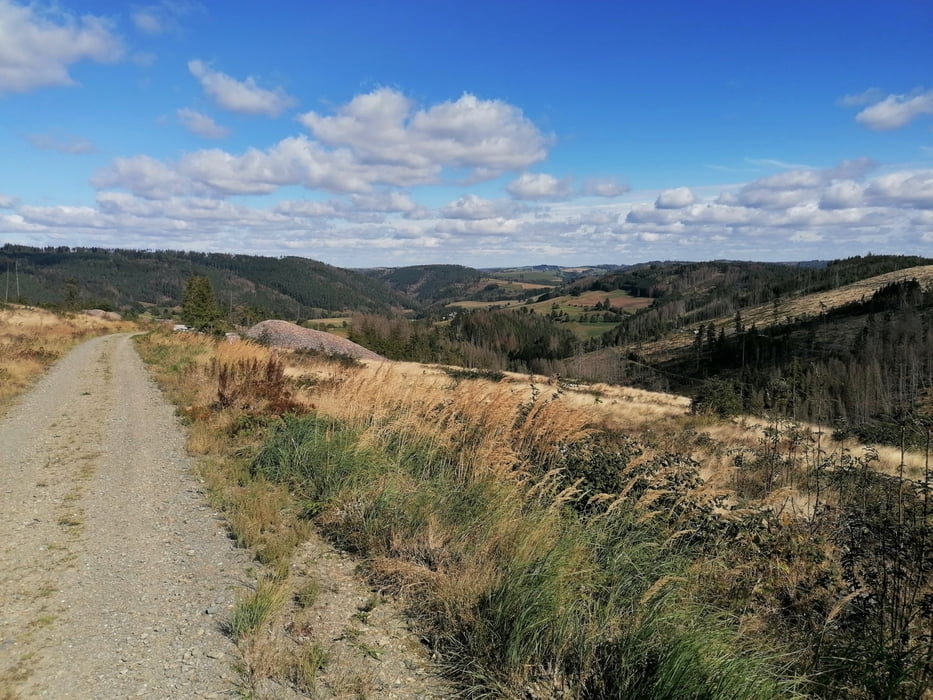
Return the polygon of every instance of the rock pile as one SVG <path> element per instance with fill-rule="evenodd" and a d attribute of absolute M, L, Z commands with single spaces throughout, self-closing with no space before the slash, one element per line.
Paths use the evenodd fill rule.
<path fill-rule="evenodd" d="M 329 355 L 341 355 L 358 359 L 381 360 L 385 358 L 353 342 L 325 332 L 304 328 L 292 323 L 280 320 L 267 320 L 254 325 L 245 333 L 246 337 L 271 345 L 286 348 L 311 350 Z"/>

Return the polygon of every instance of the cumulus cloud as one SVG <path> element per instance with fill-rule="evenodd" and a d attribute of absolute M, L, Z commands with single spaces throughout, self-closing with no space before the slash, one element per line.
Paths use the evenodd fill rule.
<path fill-rule="evenodd" d="M 87 154 L 94 153 L 96 149 L 95 145 L 89 140 L 83 138 L 71 136 L 63 136 L 57 137 L 51 134 L 39 133 L 35 134 L 31 134 L 27 136 L 28 141 L 36 148 L 44 150 L 51 150 L 66 154 Z"/>
<path fill-rule="evenodd" d="M 19 202 L 18 198 L 8 195 L 0 194 L 0 209 L 12 209 L 16 207 Z"/>
<path fill-rule="evenodd" d="M 656 198 L 635 204 L 574 201 L 537 205 L 530 212 L 516 202 L 466 195 L 421 218 L 409 218 L 407 209 L 423 212 L 405 191 L 383 188 L 326 201 L 289 199 L 264 209 L 188 192 L 159 199 L 143 198 L 127 192 L 100 191 L 95 207 L 17 207 L 15 213 L 0 216 L 0 231 L 26 243 L 80 236 L 83 243 L 113 244 L 119 234 L 119 245 L 150 246 L 176 240 L 180 246 L 277 253 L 286 250 L 352 266 L 410 262 L 413 256 L 436 261 L 455 259 L 476 265 L 489 258 L 511 263 L 549 255 L 581 259 L 611 256 L 621 260 L 679 257 L 674 251 L 687 247 L 699 258 L 731 257 L 779 259 L 857 254 L 881 244 L 892 250 L 911 250 L 928 246 L 933 222 L 932 171 L 888 173 L 865 183 L 828 177 L 829 169 L 816 173 L 821 176 L 807 201 L 784 208 L 748 207 L 733 199 L 698 201 L 677 209 L 657 209 Z M 786 178 L 771 184 L 785 186 L 810 180 Z M 864 188 L 860 204 L 857 199 L 858 188 Z M 746 185 L 761 188 L 760 180 Z"/>
<path fill-rule="evenodd" d="M 251 148 L 239 155 L 214 148 L 187 153 L 174 162 L 163 162 L 144 156 L 120 158 L 94 176 L 91 183 L 98 189 L 123 189 L 151 200 L 183 194 L 218 196 L 270 193 L 283 186 L 297 186 L 340 194 L 368 194 L 381 187 L 402 188 L 443 182 L 445 171 L 470 169 L 474 178 L 489 177 L 504 170 L 521 167 L 544 157 L 546 138 L 515 108 L 497 101 L 480 101 L 470 95 L 423 110 L 416 110 L 412 102 L 393 90 L 381 90 L 355 98 L 330 118 L 308 113 L 300 118 L 317 139 L 300 136 L 286 138 L 265 149 Z M 516 196 L 546 199 L 569 197 L 571 193 L 569 183 L 546 176 L 527 176 L 512 187 Z M 188 128 L 206 137 L 222 137 L 227 132 L 201 113 L 184 108 L 176 114 Z M 415 219 L 425 216 L 422 209 L 397 197 L 393 210 Z"/>
<path fill-rule="evenodd" d="M 278 203 L 275 207 L 275 211 L 287 216 L 305 218 L 333 218 L 339 215 L 338 209 L 334 202 L 330 201 L 286 200 Z"/>
<path fill-rule="evenodd" d="M 558 179 L 548 174 L 538 174 L 524 173 L 506 187 L 507 192 L 516 199 L 525 200 L 558 200 L 568 198 L 572 193 L 571 183 L 569 179 Z"/>
<path fill-rule="evenodd" d="M 523 231 L 523 225 L 519 220 L 500 217 L 496 218 L 475 220 L 457 219 L 444 219 L 437 222 L 433 228 L 433 232 L 467 236 L 505 236 L 514 235 Z"/>
<path fill-rule="evenodd" d="M 295 100 L 280 87 L 270 90 L 258 86 L 254 78 L 250 77 L 240 81 L 226 74 L 212 69 L 201 60 L 190 60 L 188 64 L 189 71 L 200 83 L 206 94 L 220 106 L 234 112 L 253 115 L 263 115 L 273 117 L 279 116 L 282 112 L 296 104 Z"/>
<path fill-rule="evenodd" d="M 205 194 L 210 191 L 206 188 L 197 186 L 194 182 L 178 173 L 175 169 L 156 159 L 143 155 L 115 159 L 111 165 L 95 174 L 91 179 L 92 186 L 98 189 L 106 189 L 116 187 L 124 188 L 137 195 L 149 199 L 167 199 L 175 195 L 194 194 Z"/>
<path fill-rule="evenodd" d="M 231 133 L 229 129 L 218 124 L 210 117 L 192 109 L 183 108 L 177 110 L 176 114 L 184 127 L 190 131 L 204 138 L 211 139 L 222 139 L 227 137 Z"/>
<path fill-rule="evenodd" d="M 520 170 L 546 157 L 548 140 L 518 108 L 498 100 L 481 100 L 469 93 L 454 101 L 444 102 L 425 109 L 416 109 L 414 102 L 396 90 L 382 88 L 369 93 L 357 96 L 330 117 L 311 112 L 300 115 L 299 120 L 321 142 L 331 147 L 349 149 L 360 163 L 394 165 L 420 169 L 437 169 L 442 167 L 469 168 L 476 179 L 489 179 L 507 171 Z"/>
<path fill-rule="evenodd" d="M 209 194 L 215 196 L 268 194 L 281 187 L 296 185 L 310 189 L 345 194 L 371 192 L 377 184 L 404 187 L 436 181 L 435 169 L 420 170 L 391 165 L 366 165 L 355 161 L 352 154 L 346 149 L 329 151 L 304 136 L 286 138 L 265 150 L 252 148 L 237 156 L 220 149 L 206 149 L 187 153 L 173 163 L 162 162 L 147 156 L 116 159 L 92 178 L 92 185 L 98 189 L 122 188 L 146 198 L 158 199 L 187 192 L 197 195 Z"/>
<path fill-rule="evenodd" d="M 440 214 L 446 218 L 453 219 L 480 220 L 515 215 L 518 211 L 518 207 L 513 201 L 505 199 L 494 200 L 483 198 L 473 194 L 468 194 L 449 203 L 441 209 Z"/>
<path fill-rule="evenodd" d="M 870 172 L 878 168 L 880 164 L 867 156 L 855 159 L 842 161 L 839 165 L 822 171 L 825 179 L 831 180 L 844 179 L 861 179 Z"/>
<path fill-rule="evenodd" d="M 862 205 L 864 186 L 858 183 L 850 180 L 846 180 L 832 183 L 823 193 L 819 203 L 820 209 L 843 209 L 857 207 Z"/>
<path fill-rule="evenodd" d="M 392 213 L 407 213 L 415 211 L 419 208 L 408 193 L 392 190 L 382 190 L 377 192 L 365 194 L 355 194 L 350 196 L 350 209 L 357 211 Z"/>
<path fill-rule="evenodd" d="M 70 65 L 85 60 L 100 62 L 111 62 L 119 59 L 123 52 L 122 43 L 112 32 L 109 23 L 104 19 L 88 15 L 79 18 L 60 10 L 43 10 L 36 4 L 18 5 L 6 0 L 0 1 L 0 93 L 28 92 L 41 87 L 75 84 L 68 71 Z"/>
<path fill-rule="evenodd" d="M 584 181 L 581 193 L 586 196 L 615 197 L 624 194 L 630 190 L 629 186 L 620 182 L 615 178 L 610 177 L 608 178 L 590 178 Z"/>
<path fill-rule="evenodd" d="M 859 112 L 856 116 L 856 121 L 874 130 L 893 130 L 904 126 L 919 116 L 933 114 L 933 90 L 908 96 L 892 94 Z"/>
<path fill-rule="evenodd" d="M 871 204 L 881 206 L 908 206 L 920 209 L 933 209 L 933 170 L 890 173 L 879 177 L 872 181 L 865 192 L 866 200 Z"/>
<path fill-rule="evenodd" d="M 688 206 L 694 203 L 696 199 L 692 191 L 687 187 L 680 187 L 678 188 L 665 190 L 660 193 L 656 201 L 655 206 L 659 209 L 680 209 Z"/>

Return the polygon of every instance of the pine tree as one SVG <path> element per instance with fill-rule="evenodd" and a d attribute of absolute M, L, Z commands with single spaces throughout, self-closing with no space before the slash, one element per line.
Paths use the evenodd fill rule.
<path fill-rule="evenodd" d="M 192 276 L 187 281 L 183 297 L 182 318 L 186 325 L 200 331 L 213 332 L 217 327 L 220 320 L 220 312 L 218 308 L 210 279 L 204 276 Z"/>

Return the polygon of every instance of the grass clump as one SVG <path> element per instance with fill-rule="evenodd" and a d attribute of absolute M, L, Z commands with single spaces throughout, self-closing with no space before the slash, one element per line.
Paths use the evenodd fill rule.
<path fill-rule="evenodd" d="M 268 580 L 264 580 L 259 582 L 256 588 L 250 593 L 240 598 L 236 603 L 226 624 L 226 630 L 235 640 L 239 640 L 255 632 L 275 614 L 285 603 L 287 596 L 286 588 L 279 582 Z"/>
<path fill-rule="evenodd" d="M 301 586 L 294 594 L 294 601 L 300 608 L 304 609 L 312 607 L 317 601 L 320 595 L 322 589 L 320 583 L 315 579 L 311 579 Z"/>
<path fill-rule="evenodd" d="M 318 642 L 310 642 L 294 654 L 287 676 L 298 691 L 308 694 L 312 697 L 316 697 L 318 692 L 318 683 L 320 675 L 326 668 L 330 659 L 328 649 Z"/>

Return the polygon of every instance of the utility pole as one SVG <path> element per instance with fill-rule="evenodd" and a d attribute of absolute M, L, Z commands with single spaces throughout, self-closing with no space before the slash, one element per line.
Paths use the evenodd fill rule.
<path fill-rule="evenodd" d="M 18 301 L 21 297 L 18 274 L 18 260 L 15 260 L 14 263 L 15 274 L 16 286 L 16 295 Z"/>
<path fill-rule="evenodd" d="M 4 305 L 8 304 L 9 290 L 9 263 L 7 263 L 6 272 L 5 296 Z"/>

